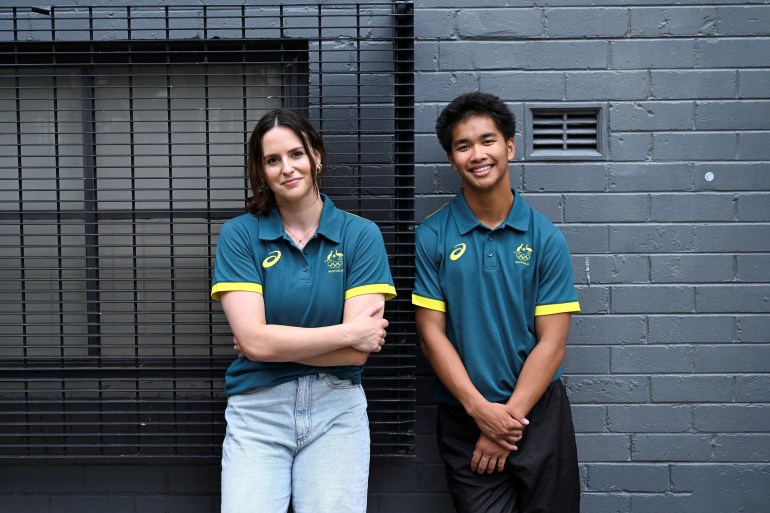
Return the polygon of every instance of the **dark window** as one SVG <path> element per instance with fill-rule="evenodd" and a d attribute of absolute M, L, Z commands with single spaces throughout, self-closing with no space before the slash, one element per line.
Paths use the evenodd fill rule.
<path fill-rule="evenodd" d="M 14 42 L 0 43 L 0 351 L 0 403 L 0 457 L 217 457 L 223 434 L 223 374 L 232 357 L 229 329 L 219 306 L 208 298 L 216 237 L 223 221 L 242 212 L 247 193 L 244 175 L 244 146 L 254 122 L 267 110 L 281 105 L 304 111 L 324 131 L 331 154 L 326 190 L 341 207 L 377 221 L 385 237 L 400 298 L 387 307 L 391 324 L 388 349 L 370 359 L 365 372 L 374 454 L 409 454 L 414 446 L 414 352 L 409 303 L 412 203 L 402 192 L 411 186 L 412 170 L 403 158 L 411 143 L 411 80 L 395 63 L 401 49 L 391 4 L 376 7 L 278 8 L 215 7 L 190 11 L 151 7 L 50 9 L 47 14 L 19 8 L 4 9 L 0 14 L 14 20 Z M 126 26 L 125 41 L 98 40 L 94 28 L 109 20 L 113 35 Z M 201 35 L 203 39 L 147 41 L 152 27 L 168 38 Z M 250 31 L 267 32 L 271 39 L 227 39 Z M 383 32 L 355 37 L 369 22 Z M 91 36 L 91 41 L 70 41 L 72 34 Z M 348 42 L 339 41 L 340 31 L 350 32 Z"/>

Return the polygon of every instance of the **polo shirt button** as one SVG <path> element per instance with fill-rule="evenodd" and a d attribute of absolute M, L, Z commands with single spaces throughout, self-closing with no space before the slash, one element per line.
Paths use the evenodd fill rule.
<path fill-rule="evenodd" d="M 493 255 L 492 251 L 491 253 L 490 251 L 488 254 L 489 257 L 492 257 Z"/>
<path fill-rule="evenodd" d="M 305 266 L 306 267 L 302 267 L 302 271 L 305 272 L 306 272 L 308 268 Z"/>

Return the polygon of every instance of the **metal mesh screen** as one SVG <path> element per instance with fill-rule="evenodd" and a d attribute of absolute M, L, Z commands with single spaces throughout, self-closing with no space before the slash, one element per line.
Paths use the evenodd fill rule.
<path fill-rule="evenodd" d="M 323 132 L 330 151 L 325 190 L 340 207 L 378 222 L 385 238 L 399 298 L 388 303 L 389 340 L 385 350 L 369 359 L 365 372 L 374 454 L 410 454 L 414 446 L 414 339 L 410 304 L 413 204 L 413 41 L 411 4 L 342 4 L 333 5 L 251 6 L 0 8 L 0 357 L 0 458 L 217 457 L 224 432 L 223 374 L 232 357 L 230 332 L 219 305 L 208 298 L 213 251 L 222 222 L 242 212 L 247 193 L 244 172 L 244 144 L 255 121 L 268 109 L 283 106 L 303 110 Z"/>

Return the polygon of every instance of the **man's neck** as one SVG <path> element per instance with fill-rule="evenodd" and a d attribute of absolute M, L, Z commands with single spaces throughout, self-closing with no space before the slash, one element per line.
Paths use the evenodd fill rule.
<path fill-rule="evenodd" d="M 495 189 L 487 191 L 472 190 L 464 188 L 463 193 L 465 199 L 468 204 L 470 209 L 478 221 L 489 228 L 494 229 L 505 221 L 511 210 L 514 200 L 514 196 L 510 187 L 496 187 Z"/>

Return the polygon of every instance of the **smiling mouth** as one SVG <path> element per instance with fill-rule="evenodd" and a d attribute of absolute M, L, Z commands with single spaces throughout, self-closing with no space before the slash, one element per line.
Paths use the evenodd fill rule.
<path fill-rule="evenodd" d="M 292 178 L 290 179 L 285 181 L 281 183 L 281 185 L 286 186 L 292 185 L 296 183 L 301 179 L 299 178 Z"/>
<path fill-rule="evenodd" d="M 485 172 L 491 170 L 493 166 L 492 165 L 488 165 L 483 167 L 474 169 L 471 170 L 471 173 L 476 174 L 480 174 Z"/>

